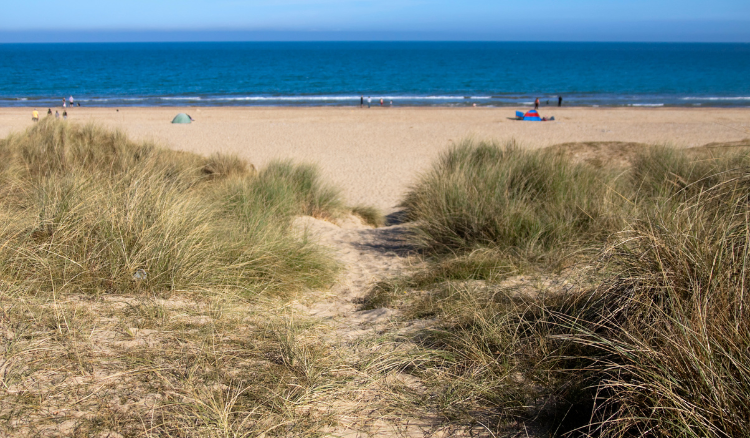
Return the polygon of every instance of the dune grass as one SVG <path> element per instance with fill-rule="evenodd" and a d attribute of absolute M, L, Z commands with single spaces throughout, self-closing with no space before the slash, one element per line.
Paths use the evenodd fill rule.
<path fill-rule="evenodd" d="M 747 265 L 750 237 L 748 193 L 750 170 L 747 151 L 691 150 L 651 147 L 638 151 L 629 168 L 579 168 L 550 151 L 520 151 L 512 147 L 466 143 L 448 152 L 416 185 L 403 203 L 418 232 L 415 242 L 426 249 L 426 264 L 412 276 L 376 286 L 364 304 L 400 306 L 408 318 L 436 318 L 437 325 L 412 339 L 416 354 L 434 358 L 411 370 L 440 396 L 442 414 L 457 421 L 492 425 L 498 433 L 508 421 L 520 421 L 543 435 L 725 437 L 746 435 L 750 408 L 745 396 L 750 390 L 750 337 L 748 331 Z M 529 266 L 530 254 L 533 270 L 519 277 L 517 267 Z M 561 265 L 538 261 L 569 260 Z"/>
<path fill-rule="evenodd" d="M 134 143 L 118 132 L 110 132 L 92 125 L 80 126 L 45 120 L 24 134 L 13 135 L 0 143 L 3 158 L 0 228 L 0 279 L 33 291 L 72 291 L 98 294 L 139 290 L 157 291 L 231 289 L 251 294 L 266 290 L 284 292 L 330 284 L 335 266 L 321 248 L 293 235 L 290 222 L 297 215 L 307 214 L 331 218 L 345 209 L 337 191 L 322 182 L 314 166 L 274 162 L 257 174 L 239 159 L 215 154 L 207 158 L 161 149 L 150 143 Z"/>
<path fill-rule="evenodd" d="M 616 196 L 615 180 L 609 181 L 604 171 L 582 164 L 572 162 L 563 155 L 550 150 L 540 151 L 524 150 L 512 143 L 502 146 L 492 143 L 466 141 L 444 153 L 430 171 L 423 175 L 406 196 L 403 205 L 409 219 L 418 223 L 418 244 L 431 252 L 442 253 L 469 248 L 490 247 L 505 252 L 514 252 L 520 258 L 548 262 L 563 251 L 573 252 L 602 241 L 614 230 L 621 226 L 620 204 Z"/>
<path fill-rule="evenodd" d="M 327 220 L 351 213 L 336 188 L 325 183 L 314 166 L 275 161 L 259 171 L 235 156 L 216 154 L 206 157 L 164 149 L 147 142 L 134 142 L 118 131 L 45 119 L 29 130 L 0 140 L 0 388 L 0 436 L 318 436 L 338 423 L 333 412 L 321 408 L 356 393 L 347 387 L 358 373 L 320 338 L 320 322 L 295 314 L 293 302 L 333 283 L 338 267 L 328 251 L 313 242 L 293 224 L 295 216 L 308 214 Z"/>

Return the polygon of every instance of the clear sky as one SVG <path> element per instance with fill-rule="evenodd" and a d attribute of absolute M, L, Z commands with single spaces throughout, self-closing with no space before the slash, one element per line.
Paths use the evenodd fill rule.
<path fill-rule="evenodd" d="M 516 40 L 583 41 L 705 41 L 750 42 L 750 0 L 126 0 L 115 1 L 93 0 L 40 0 L 30 1 L 0 0 L 0 42 L 139 41 L 258 40 Z"/>

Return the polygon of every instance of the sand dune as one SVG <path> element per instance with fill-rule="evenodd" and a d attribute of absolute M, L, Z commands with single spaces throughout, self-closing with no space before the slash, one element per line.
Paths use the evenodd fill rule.
<path fill-rule="evenodd" d="M 75 108 L 68 111 L 70 121 L 93 122 L 123 129 L 134 138 L 154 140 L 172 148 L 206 154 L 216 151 L 235 153 L 260 167 L 276 157 L 319 163 L 327 179 L 342 187 L 349 203 L 374 205 L 388 212 L 392 211 L 418 172 L 425 170 L 438 154 L 452 144 L 468 136 L 501 140 L 515 139 L 530 148 L 573 142 L 607 142 L 668 143 L 682 147 L 697 146 L 713 142 L 727 142 L 750 138 L 750 109 L 630 108 L 609 109 L 540 107 L 540 114 L 555 117 L 557 121 L 541 123 L 518 122 L 508 119 L 514 112 L 514 108 L 330 108 L 260 108 L 216 107 L 212 108 L 99 108 Z M 31 108 L 2 108 L 0 112 L 0 138 L 31 125 Z M 170 121 L 179 111 L 191 114 L 197 121 L 190 125 L 171 125 Z"/>

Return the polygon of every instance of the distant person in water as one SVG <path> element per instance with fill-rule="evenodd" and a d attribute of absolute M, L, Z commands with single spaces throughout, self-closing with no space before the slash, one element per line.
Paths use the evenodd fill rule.
<path fill-rule="evenodd" d="M 383 106 L 384 105 L 384 101 L 382 97 L 380 100 L 380 106 Z"/>
<path fill-rule="evenodd" d="M 539 106 L 539 98 L 536 98 L 535 103 L 534 109 L 537 110 Z"/>
<path fill-rule="evenodd" d="M 558 107 L 561 107 L 563 99 L 562 96 L 558 96 Z"/>
<path fill-rule="evenodd" d="M 35 108 L 32 112 L 32 121 L 34 122 L 38 122 L 39 120 L 39 115 L 37 110 Z"/>
<path fill-rule="evenodd" d="M 371 106 L 371 96 L 368 96 L 368 108 L 372 107 Z"/>
<path fill-rule="evenodd" d="M 361 95 L 360 102 L 360 108 L 363 108 L 364 106 L 364 99 L 363 95 Z"/>

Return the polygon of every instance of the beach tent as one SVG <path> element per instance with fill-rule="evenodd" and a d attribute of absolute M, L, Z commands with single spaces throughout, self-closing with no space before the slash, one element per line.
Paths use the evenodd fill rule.
<path fill-rule="evenodd" d="M 176 124 L 189 124 L 191 123 L 191 119 L 188 115 L 184 113 L 180 113 L 173 119 L 171 123 Z"/>
<path fill-rule="evenodd" d="M 525 121 L 543 121 L 536 110 L 530 110 L 524 114 L 523 119 Z"/>

